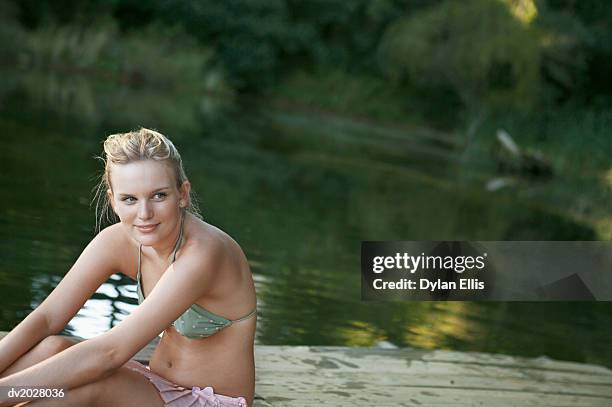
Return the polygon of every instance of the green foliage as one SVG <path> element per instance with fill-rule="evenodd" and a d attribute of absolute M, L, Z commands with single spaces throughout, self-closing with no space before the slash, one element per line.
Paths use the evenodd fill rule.
<path fill-rule="evenodd" d="M 378 76 L 383 71 L 397 83 L 408 84 L 403 90 L 445 95 L 450 88 L 468 105 L 491 102 L 503 106 L 532 104 L 536 94 L 556 103 L 570 101 L 583 105 L 593 103 L 603 106 L 612 94 L 612 3 L 606 0 L 577 1 L 573 0 L 366 0 L 224 0 L 153 0 L 147 1 L 121 0 L 85 0 L 77 2 L 64 0 L 3 0 L 1 4 L 0 53 L 4 61 L 13 62 L 21 51 L 12 45 L 19 42 L 23 29 L 54 31 L 49 27 L 72 27 L 73 33 L 46 32 L 63 43 L 55 51 L 45 45 L 46 58 L 73 58 L 74 64 L 87 66 L 97 53 L 96 42 L 102 38 L 76 28 L 85 27 L 91 31 L 100 23 L 99 15 L 112 16 L 118 41 L 126 34 L 141 31 L 156 21 L 172 27 L 179 26 L 209 52 L 208 63 L 238 90 L 256 92 L 278 85 L 285 75 L 291 76 L 296 72 L 330 66 L 358 76 Z M 88 35 L 84 40 L 94 45 L 91 50 L 74 51 L 74 38 Z"/>
<path fill-rule="evenodd" d="M 142 29 L 127 33 L 122 41 L 113 49 L 114 53 L 112 60 L 119 62 L 116 66 L 120 75 L 137 82 L 165 86 L 176 86 L 184 88 L 203 86 L 206 75 L 205 67 L 210 58 L 209 50 L 199 45 L 195 39 L 185 34 L 183 29 L 178 26 L 165 27 L 160 24 L 152 24 Z"/>
<path fill-rule="evenodd" d="M 122 34 L 112 19 L 107 18 L 88 26 L 73 24 L 58 25 L 53 23 L 44 24 L 25 35 L 22 62 L 26 66 L 65 72 L 86 72 L 92 75 L 110 79 L 136 86 L 146 84 L 161 87 L 178 87 L 226 93 L 229 89 L 219 72 L 207 67 L 210 57 L 210 51 L 184 32 L 180 26 L 163 26 L 156 23 Z"/>
<path fill-rule="evenodd" d="M 298 71 L 284 79 L 267 94 L 277 100 L 313 109 L 337 113 L 348 116 L 366 117 L 386 121 L 399 121 L 406 120 L 406 101 L 401 91 L 388 86 L 385 80 L 376 77 L 365 75 L 349 74 L 341 69 L 330 67 L 321 67 L 313 72 L 303 71 Z M 415 117 L 411 116 L 414 122 Z"/>
<path fill-rule="evenodd" d="M 555 173 L 583 176 L 598 176 L 610 169 L 610 156 L 612 156 L 612 144 L 609 133 L 610 126 L 612 126 L 612 111 L 608 110 L 578 109 L 571 107 L 556 108 L 535 112 L 525 112 L 521 114 L 514 111 L 500 110 L 492 113 L 485 121 L 479 130 L 476 136 L 478 146 L 484 150 L 479 153 L 484 154 L 486 149 L 498 143 L 494 136 L 497 129 L 502 128 L 508 131 L 521 148 L 531 151 L 539 151 L 552 162 Z"/>
<path fill-rule="evenodd" d="M 0 61 L 13 62 L 18 58 L 18 48 L 14 46 L 23 42 L 24 32 L 17 19 L 18 9 L 14 4 L 5 0 L 0 0 Z"/>
<path fill-rule="evenodd" d="M 388 23 L 402 16 L 405 11 L 405 2 L 398 0 L 355 0 L 351 1 L 337 0 L 312 0 L 307 2 L 301 1 L 287 1 L 294 21 L 309 28 L 311 33 L 311 42 L 304 44 L 303 51 L 310 61 L 316 65 L 333 65 L 352 72 L 358 71 L 371 73 L 377 71 L 375 52 L 379 41 Z"/>
<path fill-rule="evenodd" d="M 612 94 L 612 77 L 608 74 L 612 68 L 612 2 L 605 0 L 593 0 L 586 2 L 577 2 L 566 0 L 551 0 L 540 2 L 536 24 L 542 38 L 541 43 L 543 55 L 542 68 L 546 81 L 553 93 L 555 100 L 562 102 L 592 103 L 594 98 Z"/>
<path fill-rule="evenodd" d="M 25 57 L 24 61 L 27 65 L 41 68 L 47 66 L 78 69 L 85 69 L 93 67 L 102 57 L 103 53 L 113 41 L 117 34 L 114 24 L 109 20 L 87 27 L 72 25 L 59 25 L 51 23 L 43 25 L 28 33 L 25 39 L 24 50 Z"/>
<path fill-rule="evenodd" d="M 45 24 L 53 23 L 58 24 L 72 24 L 77 23 L 82 25 L 95 22 L 100 15 L 108 15 L 117 4 L 117 0 L 82 0 L 78 1 L 66 0 L 12 0 L 19 7 L 20 13 L 20 21 L 27 29 L 33 29 Z"/>
<path fill-rule="evenodd" d="M 290 24 L 289 15 L 285 2 L 281 0 L 256 0 L 248 2 L 233 0 L 219 2 L 211 0 L 191 1 L 184 0 L 172 2 L 155 1 L 155 15 L 162 21 L 168 23 L 179 21 L 186 29 L 188 33 L 199 39 L 201 43 L 214 45 L 215 52 L 213 60 L 214 65 L 226 72 L 233 85 L 242 88 L 252 88 L 271 83 L 280 69 L 280 58 L 282 53 L 296 48 L 301 43 L 307 42 L 309 33 L 302 26 Z"/>
<path fill-rule="evenodd" d="M 450 85 L 467 107 L 474 107 L 484 103 L 503 104 L 525 107 L 534 102 L 539 86 L 539 63 L 540 55 L 536 37 L 532 30 L 512 16 L 507 7 L 499 1 L 481 0 L 470 0 L 465 2 L 447 1 L 402 19 L 391 25 L 387 31 L 379 49 L 381 64 L 389 78 L 398 83 L 408 83 L 414 85 Z"/>
<path fill-rule="evenodd" d="M 282 75 L 307 66 L 335 65 L 339 69 L 369 71 L 377 70 L 374 55 L 380 37 L 388 22 L 401 15 L 405 6 L 401 0 L 312 0 L 307 2 L 294 0 L 254 0 L 250 1 L 228 0 L 220 2 L 213 0 L 188 1 L 184 0 L 171 2 L 157 1 L 154 13 L 156 17 L 166 22 L 181 22 L 190 34 L 198 38 L 202 43 L 214 45 L 215 53 L 214 62 L 227 73 L 233 85 L 243 90 L 258 91 L 268 86 L 274 86 Z M 131 8 L 132 15 L 136 12 L 145 15 L 144 3 L 138 11 Z"/>
<path fill-rule="evenodd" d="M 591 33 L 576 19 L 567 13 L 543 13 L 538 20 L 538 28 L 540 32 L 540 43 L 542 54 L 541 69 L 546 82 L 550 85 L 549 89 L 553 91 L 551 95 L 554 99 L 566 99 L 570 95 L 575 94 L 585 86 L 588 74 L 587 57 L 584 45 L 591 42 Z"/>

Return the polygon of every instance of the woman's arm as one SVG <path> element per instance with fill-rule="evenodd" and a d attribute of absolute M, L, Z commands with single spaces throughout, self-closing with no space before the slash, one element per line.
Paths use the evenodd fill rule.
<path fill-rule="evenodd" d="M 46 299 L 4 338 L 0 342 L 0 368 L 3 372 L 35 345 L 48 336 L 59 333 L 70 319 L 75 315 L 85 302 L 96 290 L 103 283 L 117 270 L 116 256 L 108 253 L 120 253 L 121 240 L 117 238 L 117 229 L 111 226 L 98 234 L 88 245 L 62 280 Z M 21 372 L 7 377 L 13 377 Z"/>
<path fill-rule="evenodd" d="M 20 323 L 5 336 L 0 342 L 0 375 L 19 358 L 42 340 L 51 334 L 47 318 L 41 310 L 38 309 L 33 311 Z"/>
<path fill-rule="evenodd" d="M 116 270 L 115 257 L 108 253 L 117 253 L 118 248 L 118 229 L 112 226 L 100 232 L 83 251 L 75 263 L 51 294 L 4 338 L 0 342 L 0 372 L 4 371 L 35 345 L 48 336 L 59 333 L 70 319 L 75 315 L 85 302 L 101 284 L 105 282 Z"/>
<path fill-rule="evenodd" d="M 35 365 L 4 378 L 0 379 L 0 388 L 23 386 L 29 388 L 41 386 L 46 388 L 67 389 L 74 388 L 103 378 L 112 373 L 113 369 L 107 362 L 111 353 L 100 341 L 95 338 L 79 343 Z M 9 406 L 18 401 L 25 401 L 25 398 L 13 399 L 0 399 L 0 406 Z M 0 397 L 6 397 L 3 393 Z"/>
<path fill-rule="evenodd" d="M 113 373 L 165 329 L 199 298 L 205 295 L 207 287 L 210 287 L 221 260 L 221 242 L 216 249 L 210 247 L 205 254 L 195 248 L 191 253 L 185 248 L 182 256 L 167 269 L 142 304 L 120 323 L 107 332 L 97 337 L 75 345 L 38 364 L 0 380 L 0 386 L 41 386 L 55 388 L 71 389 L 103 378 Z"/>

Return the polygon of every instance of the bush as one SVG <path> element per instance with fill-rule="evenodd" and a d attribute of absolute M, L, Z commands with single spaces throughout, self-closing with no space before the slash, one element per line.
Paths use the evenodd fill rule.
<path fill-rule="evenodd" d="M 61 25 L 46 23 L 25 35 L 22 59 L 27 66 L 39 69 L 73 73 L 83 73 L 128 84 L 133 86 L 146 85 L 168 88 L 183 88 L 222 93 L 226 93 L 230 91 L 221 73 L 209 67 L 211 52 L 177 26 L 166 26 L 156 23 L 122 34 L 111 19 L 103 19 L 97 23 L 85 26 L 75 24 Z"/>
<path fill-rule="evenodd" d="M 451 86 L 467 107 L 487 103 L 528 107 L 535 101 L 539 86 L 539 66 L 540 54 L 535 32 L 511 13 L 508 7 L 501 2 L 488 0 L 472 0 L 461 2 L 448 0 L 399 20 L 388 28 L 379 48 L 379 53 L 382 69 L 394 82 L 406 82 L 419 86 Z"/>
<path fill-rule="evenodd" d="M 18 11 L 15 5 L 7 1 L 0 0 L 0 61 L 8 62 L 12 62 L 16 61 L 19 55 L 18 49 L 15 45 L 23 42 L 24 33 L 22 28 L 18 22 Z"/>
<path fill-rule="evenodd" d="M 28 32 L 25 38 L 24 51 L 25 57 L 24 62 L 29 66 L 39 68 L 50 67 L 66 69 L 90 69 L 100 62 L 103 53 L 117 36 L 116 26 L 109 21 L 105 21 L 100 24 L 83 27 L 75 25 L 57 25 L 52 22 L 41 26 L 35 30 Z"/>

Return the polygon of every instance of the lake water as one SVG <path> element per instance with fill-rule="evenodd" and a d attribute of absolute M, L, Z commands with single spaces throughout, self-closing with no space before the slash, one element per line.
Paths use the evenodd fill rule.
<path fill-rule="evenodd" d="M 385 339 L 399 346 L 493 352 L 612 365 L 612 306 L 608 303 L 361 302 L 360 297 L 360 241 L 368 240 L 598 240 L 598 231 L 586 220 L 605 211 L 611 196 L 609 186 L 568 174 L 545 182 L 515 179 L 513 186 L 489 193 L 484 186 L 498 176 L 494 160 L 482 151 L 461 147 L 461 137 L 408 128 L 382 128 L 366 122 L 327 115 L 268 108 L 264 100 L 239 103 L 197 96 L 143 89 L 127 89 L 77 78 L 12 72 L 0 86 L 0 132 L 3 141 L 0 156 L 3 198 L 0 204 L 0 261 L 1 330 L 10 330 L 49 294 L 94 235 L 94 213 L 90 206 L 92 188 L 102 168 L 93 157 L 101 153 L 101 143 L 106 135 L 143 126 L 157 129 L 170 136 L 181 151 L 189 178 L 199 197 L 205 220 L 225 230 L 241 244 L 251 263 L 259 301 L 257 344 L 372 346 Z M 89 338 L 106 331 L 124 318 L 137 304 L 134 281 L 117 274 L 101 287 L 63 332 Z"/>

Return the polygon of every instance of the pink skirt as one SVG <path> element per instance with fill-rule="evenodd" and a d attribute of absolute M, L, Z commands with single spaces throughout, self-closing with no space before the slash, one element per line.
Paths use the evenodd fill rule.
<path fill-rule="evenodd" d="M 130 360 L 124 366 L 132 370 L 142 374 L 149 379 L 152 384 L 157 388 L 166 406 L 173 407 L 248 407 L 244 397 L 238 397 L 236 398 L 213 393 L 213 387 L 206 387 L 202 389 L 198 387 L 194 387 L 190 389 L 185 388 L 173 383 L 151 371 L 148 367 L 134 360 Z"/>

